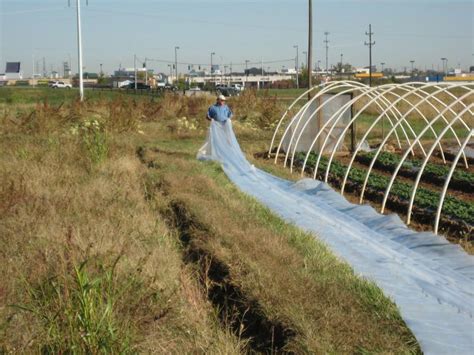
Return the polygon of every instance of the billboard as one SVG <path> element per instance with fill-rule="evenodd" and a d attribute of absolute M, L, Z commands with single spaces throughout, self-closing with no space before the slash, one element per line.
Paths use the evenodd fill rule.
<path fill-rule="evenodd" d="M 5 73 L 20 73 L 20 62 L 7 62 L 6 64 L 6 68 Z"/>

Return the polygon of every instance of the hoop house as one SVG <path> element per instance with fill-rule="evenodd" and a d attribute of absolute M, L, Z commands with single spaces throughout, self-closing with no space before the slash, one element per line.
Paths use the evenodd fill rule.
<path fill-rule="evenodd" d="M 432 159 L 436 159 L 448 167 L 443 177 L 442 187 L 437 204 L 433 230 L 438 233 L 440 217 L 450 182 L 457 169 L 469 170 L 469 163 L 473 161 L 473 126 L 474 84 L 454 83 L 432 83 L 414 82 L 402 84 L 389 84 L 372 87 L 353 81 L 337 81 L 325 86 L 312 88 L 296 99 L 285 112 L 278 123 L 270 144 L 269 154 L 275 154 L 275 164 L 279 161 L 292 170 L 296 167 L 301 168 L 301 174 L 309 170 L 314 178 L 329 182 L 331 169 L 337 163 L 337 156 L 342 155 L 346 164 L 339 186 L 343 196 L 356 161 L 364 154 L 370 157 L 365 174 L 359 186 L 359 204 L 363 203 L 370 179 L 374 174 L 374 168 L 387 151 L 396 155 L 396 163 L 391 170 L 383 172 L 390 174 L 381 199 L 381 214 L 385 211 L 387 202 L 401 169 L 412 163 L 408 159 L 415 159 L 419 164 L 413 168 L 413 182 L 407 201 L 406 223 L 410 224 L 417 193 L 420 189 L 420 181 Z M 313 91 L 313 97 L 308 101 L 305 94 Z"/>

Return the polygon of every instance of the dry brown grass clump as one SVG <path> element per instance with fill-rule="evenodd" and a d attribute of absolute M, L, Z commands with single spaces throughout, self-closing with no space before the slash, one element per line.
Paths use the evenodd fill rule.
<path fill-rule="evenodd" d="M 276 125 L 279 119 L 286 108 L 275 96 L 270 95 L 268 91 L 264 91 L 264 95 L 257 95 L 256 90 L 246 90 L 241 93 L 241 96 L 233 97 L 229 100 L 229 106 L 232 107 L 235 112 L 235 119 L 246 125 L 260 129 L 273 129 Z"/>
<path fill-rule="evenodd" d="M 1 132 L 0 183 L 0 260 L 2 267 L 2 284 L 0 288 L 0 352 L 24 353 L 35 352 L 123 353 L 138 352 L 191 352 L 196 351 L 237 353 L 242 345 L 226 329 L 221 327 L 188 268 L 182 263 L 180 250 L 172 231 L 168 230 L 151 203 L 154 198 L 147 195 L 145 169 L 135 155 L 136 140 L 144 137 L 136 132 L 135 121 L 128 118 L 141 107 L 87 105 L 79 106 L 74 103 L 53 108 L 43 103 L 31 115 L 20 112 L 4 118 Z M 97 139 L 96 134 L 105 136 L 104 140 Z M 100 159 L 93 160 L 94 154 L 99 154 Z M 99 151 L 105 147 L 104 155 Z"/>

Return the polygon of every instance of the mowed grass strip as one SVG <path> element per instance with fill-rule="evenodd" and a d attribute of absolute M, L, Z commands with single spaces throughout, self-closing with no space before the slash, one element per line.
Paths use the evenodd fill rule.
<path fill-rule="evenodd" d="M 317 239 L 282 221 L 252 198 L 240 192 L 226 177 L 217 163 L 199 163 L 189 151 L 188 142 L 182 142 L 183 150 L 179 151 L 180 143 L 176 143 L 177 151 L 170 150 L 170 144 L 166 141 L 167 151 L 163 152 L 159 149 L 145 149 L 144 158 L 152 168 L 150 174 L 166 191 L 162 201 L 162 208 L 172 201 L 178 201 L 185 206 L 189 215 L 208 229 L 208 237 L 199 239 L 199 246 L 228 266 L 231 279 L 251 298 L 257 300 L 268 319 L 282 323 L 293 330 L 296 335 L 290 339 L 284 350 L 299 353 L 356 353 L 360 352 L 393 353 L 416 353 L 420 351 L 415 339 L 400 317 L 395 305 L 374 285 L 354 275 L 350 267 L 337 259 Z"/>

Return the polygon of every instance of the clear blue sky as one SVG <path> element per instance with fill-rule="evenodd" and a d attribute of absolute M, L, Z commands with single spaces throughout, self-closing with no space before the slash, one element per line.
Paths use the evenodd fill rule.
<path fill-rule="evenodd" d="M 215 52 L 214 63 L 219 64 L 232 62 L 234 71 L 243 69 L 238 65 L 247 59 L 254 62 L 295 58 L 295 43 L 300 47 L 300 62 L 304 62 L 302 52 L 307 48 L 307 0 L 89 0 L 89 7 L 83 6 L 84 65 L 86 71 L 98 72 L 101 62 L 105 71 L 110 73 L 120 65 L 132 68 L 134 52 L 142 61 L 145 57 L 174 61 L 174 46 L 179 46 L 178 62 L 202 63 L 208 65 L 211 52 Z M 340 53 L 344 54 L 344 61 L 357 66 L 368 66 L 368 48 L 364 46 L 365 32 L 371 22 L 376 44 L 373 50 L 374 63 L 386 62 L 385 67 L 399 68 L 410 67 L 409 60 L 415 60 L 415 67 L 429 68 L 441 65 L 440 57 L 447 57 L 449 67 L 473 65 L 474 1 L 435 0 L 313 0 L 314 32 L 314 62 L 320 60 L 324 63 L 324 31 L 329 31 L 329 64 L 340 62 Z M 46 58 L 47 68 L 59 68 L 61 62 L 71 56 L 74 73 L 77 69 L 76 47 L 75 0 L 71 0 L 71 9 L 67 5 L 68 0 L 0 0 L 0 72 L 4 71 L 5 61 L 21 61 L 25 74 L 31 73 L 33 58 Z M 149 67 L 159 71 L 168 72 L 167 63 L 151 62 Z M 289 61 L 264 65 L 279 70 L 283 65 L 294 66 L 294 62 Z M 187 70 L 187 66 L 179 65 L 180 72 Z"/>

